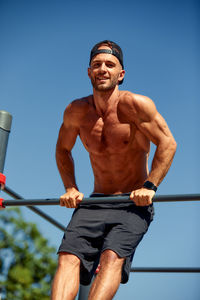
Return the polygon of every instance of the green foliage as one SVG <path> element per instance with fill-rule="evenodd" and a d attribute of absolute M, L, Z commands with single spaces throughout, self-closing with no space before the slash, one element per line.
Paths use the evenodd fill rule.
<path fill-rule="evenodd" d="M 57 263 L 55 257 L 55 248 L 49 246 L 47 241 L 38 230 L 35 224 L 28 222 L 23 219 L 21 212 L 18 208 L 13 209 L 7 209 L 0 212 L 0 282 L 2 299 L 11 300 L 45 300 L 49 299 L 50 293 L 50 287 L 55 271 Z"/>

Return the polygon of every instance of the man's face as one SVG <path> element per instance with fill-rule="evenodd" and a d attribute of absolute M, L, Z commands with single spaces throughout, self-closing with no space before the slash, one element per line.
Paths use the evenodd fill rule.
<path fill-rule="evenodd" d="M 107 91 L 112 89 L 123 79 L 125 71 L 123 70 L 121 65 L 117 58 L 114 55 L 105 53 L 102 53 L 98 54 L 92 59 L 90 68 L 88 70 L 88 75 L 91 80 L 94 89 L 98 91 Z M 111 49 L 107 46 L 102 46 L 98 48 L 100 49 Z"/>

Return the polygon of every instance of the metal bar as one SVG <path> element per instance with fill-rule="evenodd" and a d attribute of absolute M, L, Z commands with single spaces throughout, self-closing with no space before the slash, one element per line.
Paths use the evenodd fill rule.
<path fill-rule="evenodd" d="M 90 289 L 92 285 L 92 281 L 91 284 L 87 286 L 80 285 L 79 291 L 78 300 L 88 300 L 88 297 Z"/>
<path fill-rule="evenodd" d="M 56 198 L 47 199 L 49 198 L 45 199 L 26 199 L 18 201 L 14 200 L 3 200 L 3 205 L 6 206 L 24 206 L 43 205 L 59 205 L 60 203 L 60 199 Z M 129 199 L 129 196 L 110 196 L 108 197 L 100 197 L 84 198 L 80 204 L 81 205 L 95 204 L 118 203 L 129 203 L 133 202 Z M 200 194 L 191 194 L 189 195 L 166 195 L 156 196 L 153 201 L 154 202 L 169 202 L 190 201 L 200 201 Z M 23 198 L 19 198 L 17 199 L 21 199 Z"/>
<path fill-rule="evenodd" d="M 11 128 L 12 118 L 11 114 L 5 111 L 1 110 L 0 111 L 0 173 L 3 173 L 5 161 L 7 147 L 10 130 Z"/>
<path fill-rule="evenodd" d="M 50 216 L 45 213 L 39 209 L 33 206 L 29 207 L 27 207 L 31 210 L 42 217 L 49 222 L 55 226 L 63 231 L 65 231 L 65 226 L 64 226 L 58 222 Z M 12 197 L 16 199 L 25 199 L 22 196 L 16 193 L 12 190 L 6 186 L 5 187 L 3 191 Z M 23 200 L 17 201 L 19 200 L 9 200 L 14 202 L 16 202 L 15 201 L 20 203 L 24 201 Z M 9 201 L 8 199 L 7 201 Z"/>
<path fill-rule="evenodd" d="M 188 268 L 180 267 L 152 267 L 146 268 L 134 267 L 136 268 L 131 268 L 130 272 L 143 272 L 160 273 L 200 273 L 200 268 L 194 268 L 186 267 Z"/>

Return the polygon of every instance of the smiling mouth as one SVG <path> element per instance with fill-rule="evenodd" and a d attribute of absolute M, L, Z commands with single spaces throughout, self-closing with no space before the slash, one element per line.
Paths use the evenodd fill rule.
<path fill-rule="evenodd" d="M 102 81 L 108 80 L 108 78 L 98 78 L 97 76 L 97 80 Z"/>

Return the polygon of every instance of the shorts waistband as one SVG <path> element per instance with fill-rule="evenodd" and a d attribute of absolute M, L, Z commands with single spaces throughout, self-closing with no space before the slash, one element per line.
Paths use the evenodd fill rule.
<path fill-rule="evenodd" d="M 127 193 L 115 194 L 111 194 L 97 193 L 93 193 L 89 196 L 92 197 L 112 197 L 115 196 L 113 197 L 117 196 L 115 197 L 124 196 L 130 196 L 131 193 L 129 192 Z"/>

